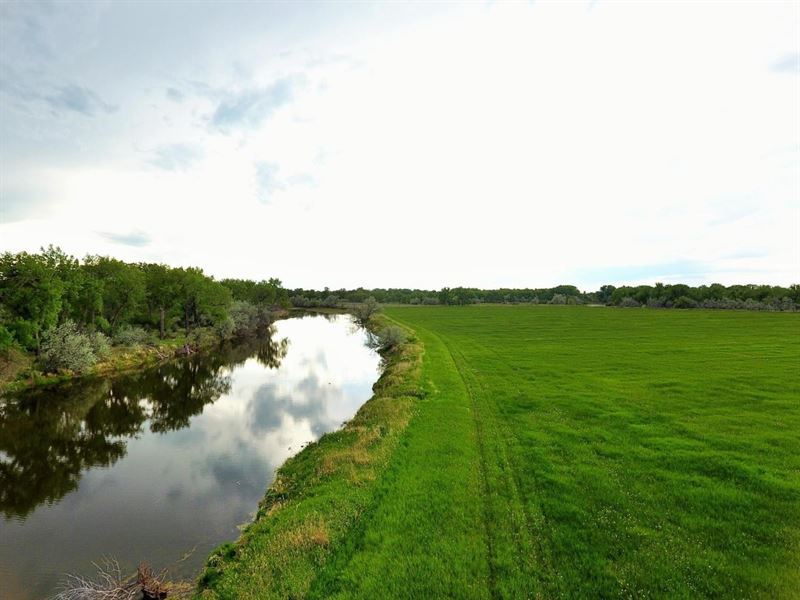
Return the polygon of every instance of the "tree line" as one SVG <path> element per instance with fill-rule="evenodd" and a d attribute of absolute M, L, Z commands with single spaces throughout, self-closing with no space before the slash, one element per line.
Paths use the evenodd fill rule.
<path fill-rule="evenodd" d="M 338 307 L 374 298 L 378 303 L 458 305 L 488 303 L 601 304 L 625 307 L 646 306 L 656 308 L 708 308 L 795 311 L 800 305 L 800 286 L 739 285 L 725 286 L 718 284 L 695 286 L 657 283 L 652 286 L 603 286 L 597 291 L 585 292 L 570 284 L 546 288 L 510 288 L 484 289 L 464 287 L 445 287 L 439 290 L 393 288 L 321 290 L 305 289 L 284 290 L 280 280 L 215 279 L 196 267 L 177 268 L 157 263 L 129 263 L 107 256 L 90 255 L 80 260 L 52 246 L 35 253 L 5 253 L 0 256 L 0 350 L 16 345 L 40 356 L 46 340 L 55 355 L 74 354 L 75 364 L 80 366 L 106 351 L 109 341 L 126 345 L 138 343 L 155 336 L 162 338 L 181 332 L 186 335 L 211 330 L 219 338 L 240 336 L 270 325 L 275 307 Z"/>
<path fill-rule="evenodd" d="M 255 281 L 232 279 L 216 280 L 197 267 L 177 268 L 155 263 L 128 263 L 111 257 L 91 255 L 79 260 L 56 247 L 51 246 L 36 253 L 5 253 L 0 256 L 0 350 L 15 344 L 40 356 L 44 344 L 59 327 L 66 328 L 64 340 L 72 340 L 70 331 L 93 336 L 94 344 L 104 345 L 101 336 L 124 342 L 150 335 L 164 338 L 179 332 L 188 335 L 200 328 L 214 328 L 221 337 L 228 337 L 269 323 L 272 308 L 289 305 L 288 295 L 278 279 Z"/>
<path fill-rule="evenodd" d="M 562 285 L 549 288 L 509 288 L 487 289 L 457 287 L 434 290 L 395 288 L 321 290 L 295 289 L 289 292 L 290 303 L 296 307 L 337 307 L 344 304 L 361 303 L 370 297 L 381 303 L 420 305 L 460 305 L 490 303 L 495 304 L 598 304 L 627 307 L 676 308 L 700 308 L 795 311 L 800 307 L 800 285 L 796 284 L 787 287 L 764 285 L 726 285 L 716 284 L 696 286 L 656 283 L 655 285 L 625 286 L 603 285 L 597 291 L 584 292 L 572 285 Z"/>

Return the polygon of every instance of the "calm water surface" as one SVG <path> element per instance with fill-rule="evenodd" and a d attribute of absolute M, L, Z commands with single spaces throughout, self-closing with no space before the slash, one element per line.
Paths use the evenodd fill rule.
<path fill-rule="evenodd" d="M 365 346 L 366 335 L 344 316 L 314 316 L 278 321 L 271 339 L 224 349 L 209 356 L 195 357 L 117 379 L 77 382 L 0 401 L 0 599 L 42 599 L 56 591 L 64 572 L 92 574 L 91 561 L 113 554 L 127 570 L 143 560 L 193 579 L 212 547 L 238 536 L 238 526 L 250 520 L 277 467 L 306 444 L 339 427 L 371 396 L 371 387 L 379 375 L 379 357 Z"/>

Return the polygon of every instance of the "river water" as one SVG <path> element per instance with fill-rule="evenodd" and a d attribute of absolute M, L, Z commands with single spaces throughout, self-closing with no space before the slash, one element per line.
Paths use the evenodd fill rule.
<path fill-rule="evenodd" d="M 366 332 L 353 326 L 348 316 L 339 315 L 296 318 L 278 321 L 270 338 L 227 347 L 211 354 L 179 360 L 152 369 L 114 378 L 75 382 L 0 400 L 0 599 L 43 599 L 57 591 L 65 573 L 94 574 L 91 562 L 113 555 L 127 573 L 142 560 L 188 579 L 194 578 L 211 549 L 238 536 L 238 527 L 250 520 L 276 470 L 286 459 L 326 432 L 339 428 L 371 395 L 371 388 L 379 375 L 379 356 L 366 346 Z"/>

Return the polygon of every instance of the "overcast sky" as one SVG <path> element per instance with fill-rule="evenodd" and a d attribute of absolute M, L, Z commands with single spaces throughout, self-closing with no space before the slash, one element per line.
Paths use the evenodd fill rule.
<path fill-rule="evenodd" d="M 201 266 L 214 276 L 279 277 L 290 287 L 548 286 L 569 282 L 590 290 L 604 283 L 800 283 L 800 4 L 796 2 L 598 2 L 376 4 L 159 2 L 1 3 L 0 16 L 0 250 L 31 250 L 52 243 L 77 256 L 99 253 L 126 259 Z"/>

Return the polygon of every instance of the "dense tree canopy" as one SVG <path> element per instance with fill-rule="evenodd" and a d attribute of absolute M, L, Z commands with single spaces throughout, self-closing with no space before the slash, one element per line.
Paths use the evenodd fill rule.
<path fill-rule="evenodd" d="M 51 246 L 36 253 L 5 253 L 0 256 L 0 342 L 5 346 L 14 343 L 38 354 L 47 335 L 61 324 L 72 323 L 82 333 L 100 332 L 113 336 L 132 327 L 156 331 L 162 337 L 181 328 L 187 333 L 199 327 L 217 327 L 231 320 L 230 311 L 234 298 L 258 309 L 262 322 L 273 307 L 288 305 L 288 295 L 277 278 L 258 282 L 242 280 L 217 281 L 198 268 L 173 268 L 163 264 L 143 263 L 135 264 L 104 256 L 88 256 L 80 261 Z"/>

